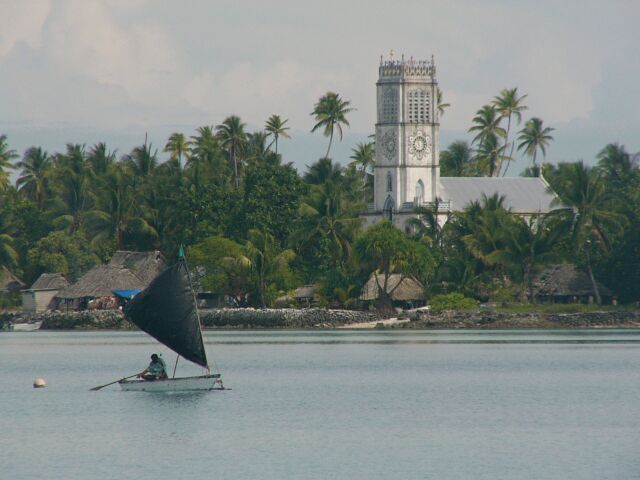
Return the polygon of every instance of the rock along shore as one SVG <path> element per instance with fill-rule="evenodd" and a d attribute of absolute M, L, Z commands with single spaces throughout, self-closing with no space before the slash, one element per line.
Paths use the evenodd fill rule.
<path fill-rule="evenodd" d="M 331 310 L 315 308 L 305 309 L 247 309 L 200 310 L 200 317 L 205 328 L 248 329 L 283 328 L 287 329 L 353 327 L 359 326 L 393 328 L 432 329 L 460 329 L 575 328 L 640 328 L 640 311 L 610 311 L 579 313 L 547 314 L 543 313 L 507 313 L 480 310 L 472 311 L 447 311 L 436 314 L 422 311 L 408 313 L 408 321 L 384 323 L 378 313 L 346 310 Z M 0 312 L 0 326 L 9 323 L 30 323 L 42 321 L 41 330 L 133 330 L 137 328 L 125 319 L 121 311 L 113 310 L 94 310 L 78 312 L 66 312 L 56 311 L 37 314 L 27 314 L 15 312 Z"/>

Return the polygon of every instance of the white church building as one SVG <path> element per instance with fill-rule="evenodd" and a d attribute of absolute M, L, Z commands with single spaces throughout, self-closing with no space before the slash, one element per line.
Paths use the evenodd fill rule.
<path fill-rule="evenodd" d="M 464 209 L 472 201 L 481 201 L 483 194 L 489 197 L 495 194 L 505 196 L 505 206 L 518 215 L 528 216 L 549 211 L 554 197 L 543 178 L 497 177 L 441 177 L 439 162 L 439 122 L 437 104 L 437 89 L 436 68 L 433 60 L 405 60 L 403 55 L 401 60 L 381 60 L 377 85 L 377 120 L 375 132 L 376 152 L 374 175 L 374 201 L 363 214 L 366 226 L 385 218 L 391 220 L 396 227 L 404 230 L 408 219 L 415 217 L 415 208 L 421 206 L 436 206 L 443 223 L 450 213 Z"/>

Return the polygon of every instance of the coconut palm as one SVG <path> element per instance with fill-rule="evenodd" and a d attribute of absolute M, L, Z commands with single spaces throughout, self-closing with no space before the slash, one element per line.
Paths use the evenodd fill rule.
<path fill-rule="evenodd" d="M 334 92 L 328 92 L 318 100 L 311 115 L 315 117 L 316 123 L 310 132 L 314 132 L 320 128 L 324 128 L 323 132 L 324 136 L 329 137 L 329 144 L 325 157 L 329 156 L 335 129 L 337 129 L 341 141 L 343 136 L 343 126 L 350 126 L 346 116 L 349 112 L 355 110 L 349 106 L 350 102 L 340 98 L 340 95 Z"/>
<path fill-rule="evenodd" d="M 478 111 L 472 121 L 474 124 L 469 130 L 469 132 L 477 132 L 472 141 L 472 144 L 479 142 L 481 145 L 484 139 L 490 136 L 505 137 L 507 132 L 500 126 L 501 118 L 496 109 L 493 105 L 485 105 Z"/>
<path fill-rule="evenodd" d="M 146 137 L 143 145 L 134 148 L 131 153 L 125 156 L 123 160 L 128 164 L 135 176 L 136 176 L 142 179 L 149 179 L 158 164 L 157 154 L 157 150 L 152 151 L 152 144 L 148 143 Z"/>
<path fill-rule="evenodd" d="M 362 143 L 362 142 L 352 149 L 352 155 L 349 157 L 354 161 L 352 162 L 357 168 L 358 166 L 362 176 L 363 183 L 366 183 L 366 177 L 375 164 L 375 147 L 374 143 Z"/>
<path fill-rule="evenodd" d="M 501 91 L 499 96 L 494 97 L 493 103 L 499 114 L 502 119 L 507 119 L 507 126 L 504 145 L 505 145 L 505 152 L 508 145 L 509 145 L 509 136 L 511 125 L 512 117 L 514 117 L 519 125 L 522 118 L 522 112 L 529 108 L 522 103 L 527 96 L 527 95 L 518 96 L 517 87 L 511 89 L 504 89 Z M 511 142 L 511 147 L 509 153 L 509 159 L 511 159 L 513 155 L 513 151 L 515 146 L 515 142 Z M 507 162 L 503 175 L 504 176 L 509 168 L 510 162 Z"/>
<path fill-rule="evenodd" d="M 337 163 L 333 163 L 331 159 L 327 157 L 323 157 L 310 166 L 307 166 L 308 170 L 304 175 L 305 182 L 314 185 L 318 185 L 327 182 L 340 183 L 343 177 L 343 168 Z"/>
<path fill-rule="evenodd" d="M 532 166 L 538 171 L 538 167 L 536 160 L 537 152 L 541 150 L 543 157 L 546 156 L 546 148 L 553 137 L 549 134 L 555 129 L 548 127 L 543 127 L 543 122 L 540 118 L 534 117 L 527 121 L 524 127 L 520 132 L 518 138 L 521 142 L 517 147 L 519 151 L 524 150 L 525 154 L 532 158 Z"/>
<path fill-rule="evenodd" d="M 0 192 L 7 190 L 10 184 L 8 170 L 15 168 L 11 161 L 19 156 L 15 150 L 9 148 L 6 135 L 0 135 Z"/>
<path fill-rule="evenodd" d="M 275 153 L 278 154 L 278 140 L 280 137 L 285 138 L 290 138 L 290 136 L 287 132 L 291 128 L 284 126 L 288 122 L 288 118 L 283 120 L 277 115 L 271 115 L 267 121 L 265 126 L 265 130 L 268 136 L 273 136 L 273 141 L 269 144 L 268 148 L 270 148 L 272 144 L 275 144 Z"/>
<path fill-rule="evenodd" d="M 183 156 L 188 163 L 190 152 L 190 142 L 186 138 L 184 134 L 179 132 L 173 132 L 170 136 L 163 150 L 165 152 L 169 152 L 171 160 L 177 161 L 179 169 L 183 169 Z"/>
<path fill-rule="evenodd" d="M 74 144 L 67 144 L 67 150 L 65 154 L 58 154 L 54 161 L 56 168 L 55 181 L 57 193 L 54 208 L 60 215 L 54 220 L 58 226 L 67 228 L 72 234 L 80 230 L 84 221 L 85 214 L 90 209 L 95 194 L 90 187 L 94 176 L 91 166 L 86 159 L 85 149 L 84 145 Z"/>
<path fill-rule="evenodd" d="M 554 200 L 554 204 L 559 207 L 549 214 L 559 219 L 557 226 L 561 232 L 568 234 L 577 252 L 584 252 L 586 257 L 586 267 L 597 303 L 601 304 L 601 298 L 598 286 L 593 273 L 591 257 L 591 248 L 594 244 L 603 254 L 608 255 L 610 246 L 609 241 L 610 234 L 619 232 L 624 222 L 624 217 L 610 209 L 611 195 L 607 190 L 601 174 L 597 169 L 591 169 L 580 162 L 568 164 L 564 172 L 565 180 L 554 185 L 555 190 L 558 195 L 558 199 Z"/>
<path fill-rule="evenodd" d="M 437 105 L 438 117 L 442 117 L 444 114 L 446 109 L 450 107 L 452 105 L 448 103 L 444 103 L 443 96 L 443 94 L 440 88 L 438 86 L 436 96 Z"/>
<path fill-rule="evenodd" d="M 247 254 L 246 257 L 250 260 L 252 269 L 256 275 L 258 299 L 261 307 L 266 307 L 266 295 L 269 281 L 281 270 L 286 269 L 295 256 L 294 250 L 279 250 L 276 240 L 270 233 L 256 229 L 251 229 L 248 233 L 248 239 L 245 249 Z"/>
<path fill-rule="evenodd" d="M 493 176 L 493 174 L 500 171 L 501 162 L 506 158 L 504 155 L 504 148 L 500 148 L 498 138 L 504 138 L 507 132 L 500 126 L 501 118 L 493 105 L 485 105 L 478 111 L 473 119 L 474 124 L 469 130 L 469 132 L 477 132 L 471 143 L 478 143 L 478 155 L 483 158 L 478 158 L 478 163 L 485 163 L 485 171 L 489 171 L 489 176 Z M 499 150 L 499 155 L 496 154 Z"/>
<path fill-rule="evenodd" d="M 5 212 L 0 211 L 0 266 L 5 266 L 11 268 L 16 266 L 18 262 L 18 254 L 14 247 L 13 231 L 9 214 Z"/>
<path fill-rule="evenodd" d="M 229 161 L 232 166 L 234 174 L 235 189 L 239 189 L 239 179 L 241 163 L 241 157 L 245 149 L 247 140 L 247 136 L 244 129 L 245 125 L 238 116 L 233 115 L 224 119 L 223 123 L 216 127 L 217 137 L 220 141 L 220 145 L 228 152 L 229 157 Z"/>
<path fill-rule="evenodd" d="M 500 166 L 502 162 L 508 159 L 508 156 L 504 155 L 505 145 L 501 145 L 496 135 L 487 135 L 483 140 L 476 152 L 475 160 L 476 162 L 476 167 L 479 173 L 487 176 L 492 177 L 500 171 Z"/>
<path fill-rule="evenodd" d="M 100 142 L 92 147 L 87 156 L 87 159 L 91 165 L 94 173 L 97 175 L 104 175 L 112 164 L 116 162 L 116 152 L 109 152 L 106 145 L 104 142 Z"/>
<path fill-rule="evenodd" d="M 598 168 L 608 181 L 612 182 L 617 187 L 624 187 L 630 177 L 638 167 L 634 163 L 623 145 L 613 143 L 607 145 L 600 151 L 596 157 L 598 160 Z"/>
<path fill-rule="evenodd" d="M 18 162 L 17 167 L 23 169 L 16 183 L 18 190 L 28 198 L 34 201 L 39 208 L 42 209 L 49 191 L 49 182 L 51 178 L 52 169 L 51 168 L 52 164 L 51 159 L 48 154 L 39 147 L 30 147 L 24 154 L 22 161 Z"/>
<path fill-rule="evenodd" d="M 332 266 L 336 267 L 344 264 L 351 254 L 351 246 L 361 221 L 356 210 L 346 201 L 343 189 L 336 183 L 328 181 L 316 186 L 301 204 L 299 211 L 301 226 L 292 234 L 292 242 L 298 244 L 302 249 L 311 244 L 318 245 L 322 242 L 328 242 Z"/>
<path fill-rule="evenodd" d="M 156 237 L 156 231 L 138 214 L 137 209 L 138 204 L 131 176 L 123 164 L 113 164 L 103 178 L 103 184 L 97 202 L 97 209 L 87 212 L 86 219 L 87 230 L 93 235 L 92 243 L 96 244 L 101 241 L 108 241 L 115 238 L 115 249 L 122 250 L 125 246 L 124 240 L 126 232 L 134 231 Z"/>
<path fill-rule="evenodd" d="M 445 150 L 440 153 L 440 159 L 441 175 L 446 177 L 451 176 L 455 177 L 470 176 L 474 175 L 473 152 L 468 143 L 464 141 L 455 141 Z"/>

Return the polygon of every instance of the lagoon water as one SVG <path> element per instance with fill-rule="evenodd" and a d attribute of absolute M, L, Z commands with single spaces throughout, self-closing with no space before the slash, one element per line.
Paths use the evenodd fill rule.
<path fill-rule="evenodd" d="M 205 333 L 206 350 L 221 372 L 229 391 L 176 394 L 121 392 L 117 384 L 93 393 L 90 388 L 144 369 L 152 352 L 161 352 L 171 366 L 176 356 L 141 332 L 66 332 L 0 333 L 0 479 L 7 479 L 330 479 L 538 479 L 640 479 L 640 330 L 502 331 L 321 331 L 209 331 Z M 199 374 L 201 369 L 180 362 L 178 374 Z M 48 388 L 31 388 L 35 377 L 46 378 Z"/>

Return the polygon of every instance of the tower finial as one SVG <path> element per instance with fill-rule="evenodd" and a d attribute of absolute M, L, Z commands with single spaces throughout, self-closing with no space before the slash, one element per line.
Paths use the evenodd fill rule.
<path fill-rule="evenodd" d="M 392 60 L 394 55 L 394 53 L 393 49 L 391 49 L 389 55 L 390 55 L 390 59 Z"/>

